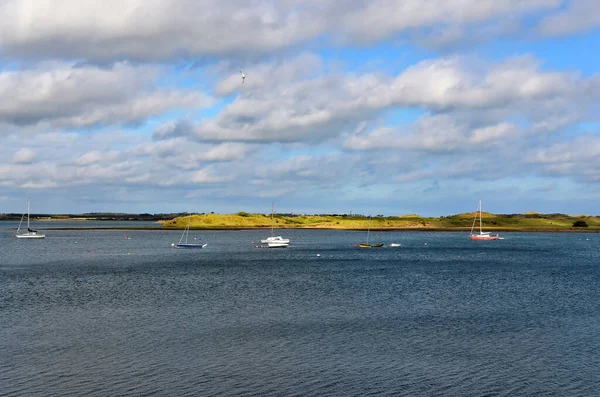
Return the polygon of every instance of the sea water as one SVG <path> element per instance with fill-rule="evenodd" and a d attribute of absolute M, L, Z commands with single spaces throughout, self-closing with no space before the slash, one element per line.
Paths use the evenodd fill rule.
<path fill-rule="evenodd" d="M 309 230 L 278 230 L 293 243 L 285 249 L 254 248 L 271 230 L 190 232 L 209 245 L 201 250 L 175 250 L 170 245 L 178 241 L 182 231 L 134 230 L 47 230 L 43 240 L 17 240 L 12 229 L 0 227 L 0 396 L 369 396 L 598 396 L 600 383 L 600 234 L 574 233 L 503 233 L 504 241 L 470 241 L 467 233 L 399 232 L 382 233 L 383 249 L 354 249 L 366 237 L 364 232 Z"/>

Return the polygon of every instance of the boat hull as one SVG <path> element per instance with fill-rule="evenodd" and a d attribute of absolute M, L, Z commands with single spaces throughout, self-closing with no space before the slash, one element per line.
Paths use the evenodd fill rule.
<path fill-rule="evenodd" d="M 268 248 L 285 248 L 289 246 L 289 243 L 273 242 L 271 242 L 266 244 Z"/>
<path fill-rule="evenodd" d="M 471 240 L 482 241 L 495 240 L 499 240 L 499 236 L 497 235 L 472 235 L 470 236 Z"/>
<path fill-rule="evenodd" d="M 273 237 L 269 237 L 265 239 L 262 239 L 261 242 L 263 244 L 288 244 L 289 246 L 290 240 L 291 239 L 285 239 L 280 236 L 277 236 Z"/>
<path fill-rule="evenodd" d="M 207 244 L 177 244 L 173 245 L 173 248 L 182 249 L 199 249 L 203 248 L 207 246 Z"/>
<path fill-rule="evenodd" d="M 380 248 L 384 246 L 384 244 L 383 243 L 373 244 L 362 244 L 362 243 L 358 245 L 360 246 L 358 247 L 363 248 Z"/>
<path fill-rule="evenodd" d="M 22 239 L 40 239 L 45 238 L 45 235 L 43 234 L 17 234 L 16 237 Z"/>
<path fill-rule="evenodd" d="M 482 224 L 482 204 L 480 199 L 478 206 L 471 230 L 470 235 L 470 240 L 481 241 L 487 241 L 503 239 L 504 238 L 500 238 L 498 234 L 492 235 L 491 232 L 483 231 Z M 474 232 L 476 223 L 479 218 L 479 233 Z"/>

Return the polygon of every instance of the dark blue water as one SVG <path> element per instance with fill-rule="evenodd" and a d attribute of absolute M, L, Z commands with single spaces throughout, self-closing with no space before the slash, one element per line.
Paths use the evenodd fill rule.
<path fill-rule="evenodd" d="M 143 395 L 206 396 L 597 396 L 600 390 L 600 234 L 504 233 L 505 241 L 471 242 L 466 233 L 383 233 L 383 241 L 401 243 L 402 247 L 365 250 L 351 248 L 366 237 L 358 232 L 285 230 L 281 233 L 293 241 L 288 249 L 256 249 L 252 243 L 268 235 L 268 231 L 236 231 L 202 232 L 209 245 L 203 250 L 176 250 L 169 247 L 180 238 L 180 231 L 128 231 L 126 240 L 124 231 L 48 230 L 46 240 L 16 240 L 12 230 L 0 229 L 0 396 L 138 396 Z"/>

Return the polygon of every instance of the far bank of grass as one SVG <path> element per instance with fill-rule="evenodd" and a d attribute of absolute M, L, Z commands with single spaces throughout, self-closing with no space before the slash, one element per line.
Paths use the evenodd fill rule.
<path fill-rule="evenodd" d="M 369 227 L 373 230 L 435 230 L 462 231 L 471 229 L 475 213 L 465 213 L 444 217 L 422 217 L 414 214 L 402 216 L 380 217 L 372 217 L 345 215 L 284 215 L 274 214 L 273 219 L 275 228 L 337 229 L 344 230 L 365 230 Z M 540 214 L 536 213 L 520 214 L 492 214 L 484 212 L 482 223 L 484 230 L 505 231 L 579 231 L 600 232 L 600 217 L 583 215 L 575 216 L 560 214 Z M 236 214 L 195 214 L 176 218 L 164 222 L 161 228 L 170 229 L 184 229 L 190 221 L 190 228 L 197 229 L 236 229 L 271 228 L 271 214 L 250 214 L 241 212 Z M 583 221 L 588 227 L 574 227 L 573 224 L 578 221 Z"/>

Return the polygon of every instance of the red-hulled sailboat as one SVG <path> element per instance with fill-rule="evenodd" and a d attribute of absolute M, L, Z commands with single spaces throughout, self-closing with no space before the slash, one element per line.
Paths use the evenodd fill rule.
<path fill-rule="evenodd" d="M 480 199 L 477 212 L 475 217 L 470 234 L 470 238 L 473 240 L 499 240 L 500 238 L 498 234 L 491 234 L 491 232 L 484 232 L 482 229 L 482 205 Z M 477 220 L 479 217 L 479 233 L 474 233 L 475 224 Z"/>

